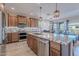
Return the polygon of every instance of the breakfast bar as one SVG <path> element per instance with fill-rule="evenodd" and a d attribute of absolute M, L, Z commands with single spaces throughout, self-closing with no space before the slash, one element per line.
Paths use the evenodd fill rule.
<path fill-rule="evenodd" d="M 39 43 L 39 41 L 42 41 L 41 45 L 43 43 L 44 43 L 47 45 L 46 47 L 39 46 L 39 44 L 36 44 L 37 46 L 36 45 L 37 49 L 36 50 L 37 50 L 36 54 L 39 55 L 39 51 L 41 48 L 44 49 L 47 48 L 46 51 L 43 51 L 44 54 L 43 55 L 50 55 L 50 56 L 69 56 L 69 55 L 73 55 L 73 46 L 75 45 L 73 44 L 76 39 L 76 35 L 64 35 L 64 34 L 56 34 L 54 33 L 53 35 L 52 33 L 28 33 L 28 38 L 27 38 L 28 45 L 31 49 L 34 50 L 33 48 L 31 48 L 34 45 L 32 44 L 32 46 L 30 44 L 33 43 L 33 41 L 29 41 L 31 39 L 31 40 L 35 40 L 35 38 L 37 43 Z M 42 54 L 42 50 L 40 51 L 40 54 Z M 47 53 L 46 52 L 47 52 Z M 46 53 L 46 54 L 45 54 Z"/>

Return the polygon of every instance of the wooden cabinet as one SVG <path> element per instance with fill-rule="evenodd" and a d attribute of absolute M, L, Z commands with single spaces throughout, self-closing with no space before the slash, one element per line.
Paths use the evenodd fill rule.
<path fill-rule="evenodd" d="M 52 56 L 60 56 L 60 51 L 56 50 L 57 49 L 53 49 L 51 50 L 52 54 L 51 52 Z"/>
<path fill-rule="evenodd" d="M 11 33 L 7 33 L 7 43 L 11 43 L 12 42 L 11 38 L 12 40 L 11 36 L 12 37 Z"/>
<path fill-rule="evenodd" d="M 28 27 L 30 27 L 31 26 L 30 19 L 27 19 L 26 22 Z"/>
<path fill-rule="evenodd" d="M 36 19 L 30 19 L 30 24 L 31 22 L 30 27 L 37 27 L 38 22 L 37 21 Z"/>
<path fill-rule="evenodd" d="M 38 50 L 37 41 L 36 37 L 31 38 L 33 39 L 33 51 L 37 54 L 38 54 Z"/>
<path fill-rule="evenodd" d="M 28 46 L 32 49 L 32 40 L 31 35 L 28 35 L 27 38 L 27 42 Z"/>
<path fill-rule="evenodd" d="M 17 31 L 16 33 L 8 33 L 7 36 L 7 43 L 10 43 L 19 41 L 18 35 Z"/>
<path fill-rule="evenodd" d="M 18 23 L 22 23 L 26 24 L 26 19 L 27 21 L 26 17 L 22 16 L 17 16 L 18 20 Z"/>
<path fill-rule="evenodd" d="M 19 41 L 19 37 L 17 31 L 16 33 L 12 33 L 12 42 L 16 42 Z"/>
<path fill-rule="evenodd" d="M 17 17 L 15 16 L 8 15 L 8 26 L 17 26 Z"/>
<path fill-rule="evenodd" d="M 37 27 L 38 25 L 38 20 L 33 18 L 27 18 L 24 16 L 16 16 L 8 15 L 8 26 L 16 26 L 20 23 L 23 23 L 27 25 L 25 26 L 32 27 Z"/>
<path fill-rule="evenodd" d="M 38 20 L 36 19 L 31 18 L 27 19 L 27 26 L 30 27 L 37 27 L 38 23 Z"/>
<path fill-rule="evenodd" d="M 50 56 L 60 56 L 61 52 L 60 49 L 61 51 L 60 47 L 60 44 L 56 42 L 51 41 L 50 44 Z"/>
<path fill-rule="evenodd" d="M 33 50 L 34 53 L 38 55 L 38 48 L 37 44 L 38 44 L 36 37 L 31 35 L 28 35 L 27 39 L 27 43 L 29 47 Z"/>

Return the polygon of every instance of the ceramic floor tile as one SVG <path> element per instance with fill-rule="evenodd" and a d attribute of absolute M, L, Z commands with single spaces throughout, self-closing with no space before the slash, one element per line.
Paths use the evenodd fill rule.
<path fill-rule="evenodd" d="M 26 41 L 22 41 L 24 42 L 18 42 L 14 43 L 6 44 L 6 47 L 5 52 L 6 56 L 36 56 L 36 55 L 28 46 Z"/>

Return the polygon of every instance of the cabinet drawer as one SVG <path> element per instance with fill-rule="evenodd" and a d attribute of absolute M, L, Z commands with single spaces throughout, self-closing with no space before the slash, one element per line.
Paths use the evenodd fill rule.
<path fill-rule="evenodd" d="M 60 51 L 58 51 L 54 49 L 52 49 L 51 52 L 52 56 L 60 56 Z"/>
<path fill-rule="evenodd" d="M 52 41 L 51 43 L 50 41 L 50 47 L 53 48 L 54 48 L 60 51 L 60 44 Z"/>

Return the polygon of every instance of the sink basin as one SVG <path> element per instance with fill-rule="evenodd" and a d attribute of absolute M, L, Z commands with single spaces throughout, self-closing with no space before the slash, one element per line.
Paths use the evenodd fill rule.
<path fill-rule="evenodd" d="M 37 35 L 42 35 L 42 33 L 33 33 Z"/>

